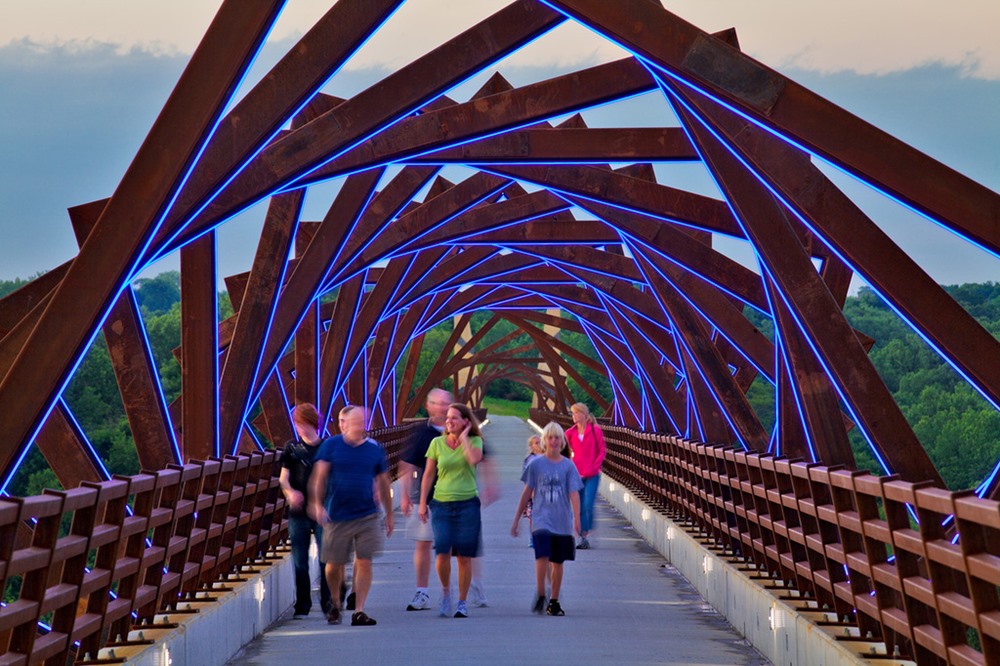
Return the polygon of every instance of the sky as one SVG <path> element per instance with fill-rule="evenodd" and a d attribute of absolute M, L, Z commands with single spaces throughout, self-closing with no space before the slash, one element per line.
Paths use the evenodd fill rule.
<path fill-rule="evenodd" d="M 111 195 L 220 4 L 219 0 L 0 0 L 0 271 L 0 279 L 26 278 L 71 259 L 77 249 L 65 209 Z M 836 3 L 795 0 L 665 0 L 664 7 L 708 32 L 736 26 L 743 51 L 995 191 L 1000 190 L 1000 39 L 1000 1 L 956 0 L 945 4 L 928 0 L 848 0 Z M 409 0 L 325 89 L 342 97 L 355 93 L 507 4 L 493 0 Z M 827 172 L 941 284 L 1000 280 L 1000 261 L 829 168 Z M 583 27 L 568 23 L 497 66 L 515 86 L 624 56 L 623 52 Z M 250 86 L 328 9 L 330 1 L 290 0 L 247 82 Z M 263 209 L 259 206 L 223 225 L 219 235 L 220 277 L 250 268 Z M 590 124 L 610 126 L 673 123 L 660 97 L 653 95 L 585 114 Z M 715 190 L 698 166 L 658 168 L 658 176 L 710 194 Z M 333 194 L 321 187 L 308 194 L 306 212 L 318 220 Z M 481 83 L 489 71 L 452 94 L 460 100 Z M 176 268 L 176 258 L 169 258 L 147 270 L 149 274 Z M 748 261 L 746 248 L 724 243 L 721 248 Z"/>

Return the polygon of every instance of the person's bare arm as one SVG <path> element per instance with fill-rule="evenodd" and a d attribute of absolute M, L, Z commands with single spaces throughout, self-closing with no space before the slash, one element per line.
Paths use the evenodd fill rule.
<path fill-rule="evenodd" d="M 279 477 L 279 485 L 284 496 L 289 505 L 292 510 L 299 511 L 304 508 L 304 497 L 302 493 L 294 489 L 290 485 L 290 472 L 288 468 L 283 467 L 280 472 Z"/>
<path fill-rule="evenodd" d="M 383 507 L 385 507 L 385 515 L 386 537 L 391 536 L 394 528 L 394 516 L 392 508 L 392 501 L 391 497 L 389 476 L 388 472 L 383 472 L 378 475 L 376 480 Z"/>
<path fill-rule="evenodd" d="M 428 514 L 427 507 L 428 496 L 436 474 L 436 461 L 428 457 L 421 486 L 420 502 L 418 511 L 420 519 L 423 523 L 426 523 Z"/>
<path fill-rule="evenodd" d="M 330 521 L 324 508 L 325 492 L 330 470 L 330 462 L 317 460 L 314 464 L 309 483 L 311 500 L 310 513 L 314 520 L 324 525 Z"/>
<path fill-rule="evenodd" d="M 410 497 L 415 475 L 418 468 L 410 463 L 402 461 L 400 463 L 401 476 L 399 477 L 402 496 L 400 500 L 400 508 L 404 516 L 408 516 L 412 509 L 413 503 Z"/>
<path fill-rule="evenodd" d="M 527 506 L 528 501 L 534 492 L 530 486 L 525 485 L 519 500 L 511 528 L 511 535 L 516 538 L 518 535 L 519 522 Z"/>

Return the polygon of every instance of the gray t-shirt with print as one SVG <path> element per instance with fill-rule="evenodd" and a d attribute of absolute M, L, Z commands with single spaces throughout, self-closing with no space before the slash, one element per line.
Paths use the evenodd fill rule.
<path fill-rule="evenodd" d="M 576 468 L 570 459 L 564 457 L 557 461 L 553 461 L 541 455 L 526 466 L 522 474 L 521 480 L 534 491 L 532 505 L 532 528 L 535 532 L 544 530 L 557 535 L 573 535 L 574 531 L 572 506 L 570 502 L 570 493 L 580 491 L 583 487 L 582 481 Z"/>

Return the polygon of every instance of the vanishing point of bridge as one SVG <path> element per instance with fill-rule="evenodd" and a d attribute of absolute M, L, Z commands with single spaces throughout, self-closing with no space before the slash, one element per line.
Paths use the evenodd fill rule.
<path fill-rule="evenodd" d="M 287 533 L 271 449 L 292 437 L 289 408 L 305 400 L 331 415 L 348 402 L 369 406 L 373 430 L 394 455 L 430 387 L 447 385 L 476 407 L 491 382 L 506 378 L 531 388 L 544 421 L 584 398 L 603 412 L 612 450 L 607 477 L 645 507 L 639 522 L 668 518 L 720 558 L 730 558 L 785 604 L 804 604 L 878 653 L 931 664 L 1000 664 L 1000 475 L 988 469 L 980 488 L 949 489 L 866 354 L 874 341 L 852 328 L 842 310 L 852 279 L 861 278 L 992 406 L 1000 405 L 1000 345 L 824 174 L 832 166 L 993 254 L 1000 252 L 1000 197 L 741 52 L 735 29 L 709 34 L 648 0 L 519 0 L 353 96 L 338 97 L 338 72 L 402 3 L 398 0 L 339 0 L 270 71 L 246 85 L 246 77 L 284 3 L 279 0 L 226 0 L 117 188 L 110 196 L 69 208 L 80 254 L 0 301 L 0 490 L 6 492 L 27 455 L 41 454 L 66 491 L 0 499 L 1 663 L 92 661 L 158 619 L 216 602 L 276 553 Z M 106 344 L 143 474 L 115 479 L 62 395 L 92 344 Z M 131 284 L 148 265 L 176 253 L 181 267 L 180 392 L 168 401 Z M 568 22 L 578 22 L 623 49 L 619 59 L 517 87 L 501 75 L 504 58 Z M 224 278 L 234 315 L 219 321 L 216 229 L 260 202 L 267 211 L 251 270 Z M 649 94 L 671 120 L 656 126 L 591 126 L 590 109 Z M 713 197 L 687 190 L 659 167 L 683 162 L 709 173 L 718 189 Z M 857 431 L 884 474 L 858 473 L 848 431 Z M 763 420 L 746 396 L 755 381 L 774 387 L 774 412 Z M 757 260 L 752 269 L 717 249 L 721 236 L 747 243 Z M 302 219 L 305 194 L 335 191 L 321 220 Z M 603 392 L 585 378 L 595 373 L 609 382 Z"/>

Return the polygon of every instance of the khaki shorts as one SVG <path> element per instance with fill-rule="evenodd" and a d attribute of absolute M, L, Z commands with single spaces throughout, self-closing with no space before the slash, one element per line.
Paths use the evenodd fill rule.
<path fill-rule="evenodd" d="M 381 553 L 383 542 L 383 534 L 381 520 L 377 513 L 354 520 L 328 523 L 323 526 L 323 535 L 321 555 L 322 562 L 336 564 L 346 564 L 351 561 L 352 548 L 359 559 L 370 560 Z"/>
<path fill-rule="evenodd" d="M 428 519 L 426 523 L 421 522 L 418 510 L 418 506 L 414 506 L 407 520 L 407 537 L 412 540 L 429 542 L 433 542 L 433 529 L 430 517 L 430 510 L 428 510 Z"/>

